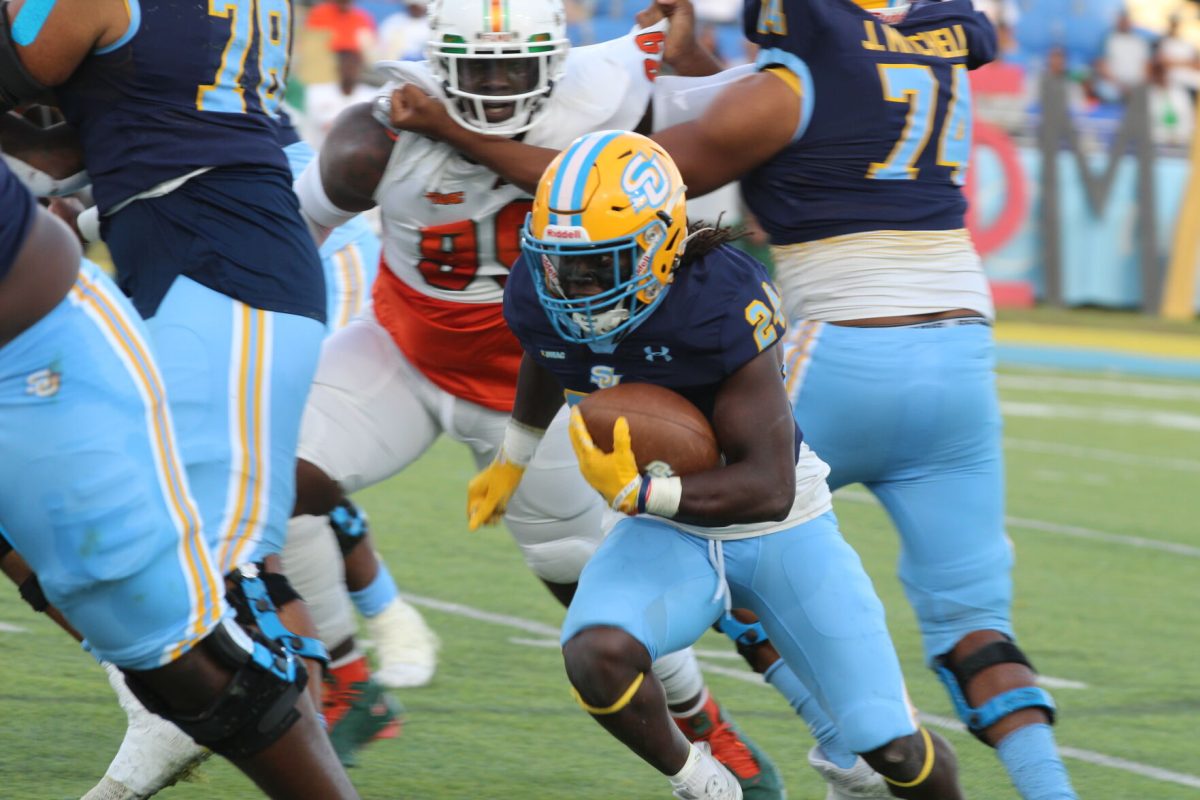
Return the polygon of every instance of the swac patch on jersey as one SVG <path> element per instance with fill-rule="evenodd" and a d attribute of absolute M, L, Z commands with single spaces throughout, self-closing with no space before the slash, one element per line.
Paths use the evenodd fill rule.
<path fill-rule="evenodd" d="M 618 385 L 622 376 L 614 371 L 614 367 L 603 365 L 596 365 L 592 367 L 590 375 L 590 382 L 594 384 L 601 389 L 609 388 Z"/>

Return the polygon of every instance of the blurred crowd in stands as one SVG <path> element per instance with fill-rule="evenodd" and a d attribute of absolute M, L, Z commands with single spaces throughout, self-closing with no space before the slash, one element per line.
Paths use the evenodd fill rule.
<path fill-rule="evenodd" d="M 991 17 L 999 30 L 1002 54 L 996 63 L 973 75 L 980 115 L 1018 135 L 1035 131 L 1040 107 L 1040 77 L 1048 73 L 1064 79 L 1070 109 L 1085 131 L 1099 132 L 1101 139 L 1116 129 L 1130 93 L 1146 87 L 1155 141 L 1167 148 L 1180 148 L 1190 142 L 1195 125 L 1196 94 L 1200 84 L 1200 0 L 975 0 L 976 7 Z M 421 59 L 428 34 L 427 0 L 331 0 L 311 3 L 300 39 L 298 87 L 288 98 L 300 113 L 303 134 L 317 147 L 341 109 L 371 96 L 370 64 L 383 59 Z M 641 0 L 565 0 L 569 34 L 574 44 L 587 44 L 624 35 L 645 3 Z M 741 0 L 694 0 L 701 36 L 729 67 L 754 58 L 740 31 Z"/>

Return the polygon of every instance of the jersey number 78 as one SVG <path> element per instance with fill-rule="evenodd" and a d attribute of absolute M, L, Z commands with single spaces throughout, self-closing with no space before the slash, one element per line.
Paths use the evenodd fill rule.
<path fill-rule="evenodd" d="M 249 90 L 258 94 L 260 107 L 265 114 L 273 117 L 283 97 L 290 48 L 291 12 L 289 0 L 208 0 L 208 15 L 229 20 L 230 30 L 213 83 L 198 86 L 195 106 L 203 112 L 245 113 L 247 109 L 245 92 Z M 246 86 L 245 76 L 247 59 L 257 58 L 257 86 Z"/>

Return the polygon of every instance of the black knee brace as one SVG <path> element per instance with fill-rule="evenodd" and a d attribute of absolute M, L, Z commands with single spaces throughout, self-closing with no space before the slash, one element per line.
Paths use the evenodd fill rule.
<path fill-rule="evenodd" d="M 971 707 L 966 698 L 967 686 L 974 676 L 986 668 L 1003 663 L 1017 663 L 1034 670 L 1033 666 L 1026 656 L 1010 639 L 987 643 L 951 667 L 947 656 L 939 657 L 934 670 L 945 686 L 959 716 L 972 734 L 987 744 L 983 731 L 1004 717 L 1023 708 L 1041 708 L 1047 715 L 1052 725 L 1055 718 L 1056 707 L 1050 694 L 1039 687 L 1029 686 L 1009 690 L 993 697 L 979 707 Z"/>
<path fill-rule="evenodd" d="M 307 674 L 301 662 L 286 650 L 252 637 L 233 622 L 226 620 L 197 646 L 235 673 L 229 685 L 198 714 L 186 715 L 171 712 L 169 705 L 133 673 L 126 673 L 126 684 L 148 709 L 172 722 L 198 743 L 228 758 L 241 759 L 254 755 L 278 740 L 300 717 L 295 705 L 307 682 Z"/>
<path fill-rule="evenodd" d="M 348 498 L 339 503 L 329 514 L 328 518 L 337 538 L 343 557 L 347 556 L 356 547 L 364 541 L 366 535 L 369 531 L 369 525 L 367 515 L 353 503 Z"/>

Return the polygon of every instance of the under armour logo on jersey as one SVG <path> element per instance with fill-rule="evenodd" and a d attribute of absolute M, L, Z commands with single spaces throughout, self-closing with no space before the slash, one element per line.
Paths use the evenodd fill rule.
<path fill-rule="evenodd" d="M 664 346 L 656 350 L 650 346 L 644 346 L 645 360 L 652 362 L 657 359 L 661 359 L 668 362 L 672 360 L 672 357 L 669 353 L 669 347 Z"/>
<path fill-rule="evenodd" d="M 601 389 L 609 388 L 618 385 L 622 377 L 610 366 L 598 365 L 593 367 L 591 371 L 590 382 L 594 384 Z"/>
<path fill-rule="evenodd" d="M 464 192 L 460 191 L 445 193 L 431 191 L 423 195 L 434 205 L 451 205 L 462 204 L 464 201 Z"/>
<path fill-rule="evenodd" d="M 671 191 L 670 179 L 666 170 L 656 153 L 648 157 L 643 153 L 637 153 L 629 160 L 621 179 L 621 186 L 631 201 L 633 208 L 637 211 L 647 207 L 660 207 L 667 201 Z"/>
<path fill-rule="evenodd" d="M 30 374 L 26 380 L 26 393 L 41 398 L 48 398 L 56 395 L 61 386 L 61 373 L 50 368 L 46 368 Z"/>

